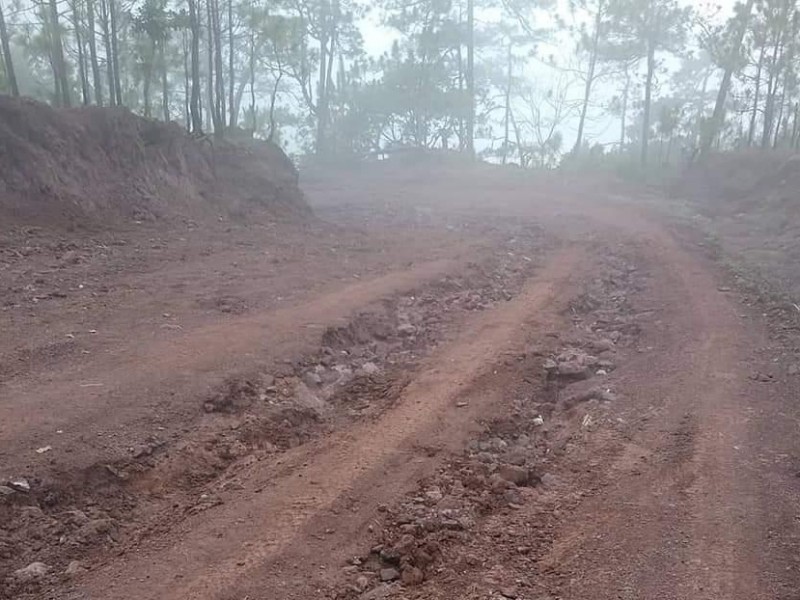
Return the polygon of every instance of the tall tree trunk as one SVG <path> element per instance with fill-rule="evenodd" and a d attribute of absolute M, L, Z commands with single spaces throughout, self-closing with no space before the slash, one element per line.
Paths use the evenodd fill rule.
<path fill-rule="evenodd" d="M 778 146 L 782 123 L 783 123 L 783 113 L 784 109 L 786 89 L 784 84 L 782 91 L 780 101 L 778 105 L 778 110 L 777 119 L 775 120 L 775 124 L 773 138 L 771 141 L 771 145 L 773 149 L 776 149 Z"/>
<path fill-rule="evenodd" d="M 623 91 L 623 95 L 621 111 L 620 138 L 620 154 L 624 153 L 625 146 L 627 121 L 627 115 L 630 87 L 631 79 L 629 67 L 626 63 L 624 70 L 625 78 L 625 85 Z"/>
<path fill-rule="evenodd" d="M 169 123 L 171 119 L 169 104 L 169 90 L 168 71 L 166 51 L 166 40 L 162 39 L 160 43 L 161 50 L 160 53 L 161 59 L 160 63 L 161 67 L 162 97 L 162 106 L 164 122 Z"/>
<path fill-rule="evenodd" d="M 228 71 L 229 83 L 229 126 L 232 130 L 237 124 L 237 115 L 235 99 L 234 41 L 233 6 L 233 0 L 228 0 L 228 35 L 229 67 Z"/>
<path fill-rule="evenodd" d="M 458 84 L 459 98 L 464 98 L 464 62 L 462 49 L 462 45 L 460 42 L 457 47 L 458 79 Z M 458 111 L 458 129 L 457 133 L 459 141 L 458 150 L 463 151 L 466 147 L 466 126 L 463 111 Z M 461 11 L 459 8 L 459 18 L 458 25 L 460 30 L 463 24 Z"/>
<path fill-rule="evenodd" d="M 101 4 L 101 25 L 103 36 L 103 41 L 106 58 L 106 66 L 109 94 L 109 101 L 111 106 L 118 105 L 115 83 L 113 54 L 111 42 L 109 6 L 110 0 L 100 0 Z"/>
<path fill-rule="evenodd" d="M 512 80 L 513 56 L 513 44 L 510 37 L 507 52 L 507 69 L 506 80 L 505 101 L 504 128 L 504 135 L 502 165 L 507 164 L 510 140 L 510 123 Z"/>
<path fill-rule="evenodd" d="M 14 97 L 19 96 L 19 90 L 13 63 L 13 59 L 11 54 L 9 37 L 2 9 L 2 5 L 0 3 L 0 43 L 2 47 L 5 71 L 11 93 Z"/>
<path fill-rule="evenodd" d="M 96 43 L 95 17 L 94 12 L 94 0 L 86 0 L 88 33 L 87 33 L 92 74 L 95 102 L 99 106 L 103 106 L 103 98 L 101 77 L 97 54 Z"/>
<path fill-rule="evenodd" d="M 84 105 L 90 104 L 90 96 L 88 80 L 88 75 L 86 66 L 83 39 L 81 35 L 82 23 L 82 19 L 78 7 L 78 0 L 72 0 L 71 5 L 73 26 L 78 56 L 79 76 L 81 84 L 82 97 L 82 101 Z"/>
<path fill-rule="evenodd" d="M 123 104 L 123 100 L 121 88 L 121 78 L 119 64 L 118 31 L 118 22 L 117 15 L 116 0 L 108 0 L 109 5 L 111 32 L 111 42 L 113 62 L 114 84 L 117 102 L 118 106 Z"/>
<path fill-rule="evenodd" d="M 278 95 L 279 85 L 283 74 L 281 71 L 276 79 L 271 93 L 269 115 L 269 126 L 268 141 L 273 141 L 276 130 L 275 111 L 277 95 Z"/>
<path fill-rule="evenodd" d="M 210 0 L 213 2 L 212 23 L 212 30 L 214 41 L 214 61 L 215 79 L 214 83 L 215 89 L 215 135 L 220 136 L 224 136 L 225 124 L 225 99 L 226 95 L 225 91 L 222 52 L 222 36 L 219 5 L 219 0 Z"/>
<path fill-rule="evenodd" d="M 206 0 L 207 18 L 207 35 L 208 39 L 207 44 L 207 107 L 206 111 L 210 118 L 210 126 L 217 134 L 218 130 L 218 119 L 215 110 L 216 104 L 215 100 L 214 67 L 214 30 L 212 12 L 213 12 L 212 3 L 213 0 Z"/>
<path fill-rule="evenodd" d="M 579 153 L 582 145 L 586 118 L 587 116 L 590 97 L 595 75 L 601 25 L 604 6 L 603 0 L 598 1 L 597 12 L 595 16 L 594 29 L 592 40 L 592 45 L 590 51 L 590 61 L 585 84 L 583 101 L 579 120 L 577 138 L 572 152 L 576 157 Z"/>
<path fill-rule="evenodd" d="M 467 0 L 467 92 L 468 100 L 467 123 L 467 149 L 469 156 L 474 158 L 475 154 L 474 142 L 475 128 L 475 88 L 474 65 L 474 0 Z"/>
<path fill-rule="evenodd" d="M 184 120 L 187 131 L 192 131 L 191 108 L 190 95 L 191 83 L 189 61 L 189 45 L 185 28 L 181 33 L 182 58 L 183 66 L 183 86 L 184 90 L 183 111 Z"/>
<path fill-rule="evenodd" d="M 731 81 L 736 65 L 736 60 L 746 33 L 755 0 L 748 0 L 741 15 L 739 26 L 736 31 L 734 41 L 729 54 L 725 59 L 726 65 L 718 92 L 713 113 L 709 124 L 701 135 L 700 153 L 701 157 L 707 155 L 715 138 L 719 133 L 724 123 L 725 104 Z"/>
<path fill-rule="evenodd" d="M 800 131 L 798 127 L 799 124 L 798 119 L 800 116 L 800 102 L 796 102 L 794 107 L 793 114 L 793 120 L 791 138 L 791 146 L 789 147 L 795 148 L 797 147 L 798 137 L 798 131 Z"/>
<path fill-rule="evenodd" d="M 251 122 L 251 127 L 254 133 L 257 129 L 256 106 L 255 79 L 255 34 L 254 30 L 251 30 L 250 35 L 250 49 L 249 70 L 250 100 Z"/>
<path fill-rule="evenodd" d="M 202 134 L 202 120 L 200 104 L 200 58 L 199 54 L 200 30 L 200 22 L 197 7 L 197 0 L 188 0 L 189 7 L 191 34 L 191 97 L 190 101 L 191 129 L 194 134 Z"/>
<path fill-rule="evenodd" d="M 235 122 L 238 126 L 242 103 L 242 99 L 244 95 L 245 90 L 248 88 L 249 80 L 244 77 L 237 83 L 234 96 L 234 108 Z"/>
<path fill-rule="evenodd" d="M 509 116 L 513 129 L 516 142 L 517 150 L 521 167 L 525 168 L 527 166 L 524 154 L 523 144 L 521 132 L 513 113 L 513 107 L 509 112 Z"/>
<path fill-rule="evenodd" d="M 217 111 L 219 116 L 220 128 L 220 134 L 224 134 L 226 122 L 226 93 L 224 81 L 223 58 L 223 41 L 220 14 L 219 5 L 219 0 L 214 0 L 215 32 L 215 61 L 217 94 L 217 100 L 218 104 Z"/>
<path fill-rule="evenodd" d="M 329 38 L 329 49 L 326 70 L 326 83 L 325 87 L 326 93 L 326 123 L 330 123 L 331 116 L 330 111 L 330 106 L 331 90 L 334 90 L 332 79 L 332 72 L 335 59 L 335 51 L 337 42 L 339 13 L 339 0 L 333 0 L 333 7 L 328 38 Z"/>
<path fill-rule="evenodd" d="M 156 53 L 155 48 L 155 42 L 151 40 L 149 42 L 151 46 L 149 54 L 146 58 L 143 67 L 143 91 L 144 115 L 147 119 L 151 117 L 151 83 Z"/>
<path fill-rule="evenodd" d="M 321 7 L 320 30 L 321 30 L 320 41 L 320 57 L 318 90 L 317 107 L 317 128 L 316 151 L 317 155 L 324 155 L 326 151 L 325 142 L 328 109 L 327 102 L 327 63 L 328 25 L 327 21 L 330 20 L 330 8 L 327 0 L 323 0 Z"/>
<path fill-rule="evenodd" d="M 64 57 L 57 5 L 56 0 L 49 0 L 49 6 L 50 12 L 49 16 L 50 26 L 51 49 L 53 57 L 53 63 L 58 83 L 57 87 L 60 91 L 60 97 L 58 100 L 61 106 L 69 107 L 71 103 L 70 98 L 68 77 L 66 71 L 66 63 Z"/>
<path fill-rule="evenodd" d="M 647 73 L 645 87 L 645 95 L 643 115 L 642 135 L 641 146 L 641 165 L 646 167 L 648 159 L 648 147 L 650 128 L 650 121 L 652 90 L 652 85 L 655 68 L 655 43 L 650 39 L 648 40 Z"/>
<path fill-rule="evenodd" d="M 748 136 L 748 147 L 752 145 L 754 139 L 760 96 L 761 80 L 764 60 L 765 58 L 765 47 L 763 44 L 760 50 L 759 59 L 757 65 L 757 70 L 754 85 L 754 97 L 751 114 Z"/>
<path fill-rule="evenodd" d="M 764 114 L 764 124 L 762 134 L 761 147 L 765 149 L 770 146 L 773 127 L 774 123 L 775 103 L 781 72 L 779 60 L 778 60 L 782 53 L 783 42 L 784 38 L 784 32 L 780 31 L 775 33 L 775 40 L 770 68 Z M 784 22 L 784 26 L 789 25 Z M 785 10 L 782 15 L 785 16 Z"/>

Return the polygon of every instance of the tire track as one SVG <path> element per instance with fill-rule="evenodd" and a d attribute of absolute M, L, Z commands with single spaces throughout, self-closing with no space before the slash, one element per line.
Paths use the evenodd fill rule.
<path fill-rule="evenodd" d="M 135 585 L 137 600 L 201 599 L 222 597 L 244 580 L 250 585 L 271 583 L 266 566 L 288 552 L 305 552 L 316 543 L 310 527 L 312 521 L 345 499 L 357 499 L 358 511 L 335 517 L 340 526 L 326 538 L 326 546 L 345 548 L 354 542 L 347 532 L 363 526 L 382 499 L 399 494 L 413 484 L 422 469 L 430 469 L 437 459 L 419 448 L 458 449 L 474 426 L 476 418 L 491 410 L 495 397 L 476 398 L 465 410 L 455 410 L 455 399 L 468 392 L 472 383 L 490 370 L 497 355 L 520 347 L 531 329 L 561 319 L 554 309 L 579 271 L 585 255 L 578 245 L 556 254 L 517 298 L 476 316 L 452 343 L 442 347 L 426 364 L 418 377 L 407 387 L 397 405 L 375 422 L 360 424 L 285 456 L 282 467 L 255 465 L 244 478 L 260 491 L 246 490 L 235 500 L 188 521 L 160 549 L 152 545 L 88 576 L 76 598 L 130 598 Z"/>

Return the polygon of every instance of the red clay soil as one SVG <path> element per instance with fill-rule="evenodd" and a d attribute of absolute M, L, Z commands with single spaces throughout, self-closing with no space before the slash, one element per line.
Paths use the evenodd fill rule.
<path fill-rule="evenodd" d="M 140 117 L 123 108 L 84 107 L 75 109 L 56 109 L 30 99 L 19 99 L 0 95 L 0 217 L 6 225 L 12 223 L 53 227 L 70 227 L 107 229 L 143 221 L 174 219 L 182 222 L 203 221 L 220 217 L 257 220 L 306 216 L 309 212 L 297 185 L 297 173 L 291 162 L 279 148 L 266 142 L 229 143 L 220 140 L 192 138 L 176 123 L 169 124 Z"/>
<path fill-rule="evenodd" d="M 25 331 L 24 336 L 4 336 L 0 448 L 3 453 L 0 548 L 6 597 L 181 599 L 433 598 L 793 599 L 797 586 L 800 497 L 795 316 L 739 285 L 690 235 L 649 214 L 636 199 L 488 170 L 439 169 L 417 174 L 377 166 L 358 175 L 317 177 L 305 190 L 321 221 L 273 227 L 227 224 L 176 232 L 157 226 L 91 240 L 20 231 L 3 271 L 16 282 L 4 298 L 3 331 Z"/>

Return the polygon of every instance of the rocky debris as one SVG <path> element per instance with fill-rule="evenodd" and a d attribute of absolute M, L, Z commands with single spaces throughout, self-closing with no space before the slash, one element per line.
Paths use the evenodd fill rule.
<path fill-rule="evenodd" d="M 613 352 L 616 346 L 614 342 L 610 339 L 606 338 L 599 338 L 601 339 L 591 340 L 588 344 L 588 348 L 592 351 L 601 354 L 605 352 Z"/>
<path fill-rule="evenodd" d="M 493 552 L 522 557 L 523 573 L 531 571 L 536 554 L 536 530 L 540 523 L 530 522 L 530 512 L 525 512 L 524 528 L 515 529 L 508 517 L 539 499 L 555 498 L 561 475 L 553 475 L 557 463 L 582 430 L 606 423 L 591 412 L 595 406 L 617 400 L 610 383 L 590 385 L 599 372 L 610 373 L 616 366 L 613 360 L 634 342 L 639 330 L 630 303 L 630 291 L 634 289 L 637 271 L 623 264 L 603 274 L 590 286 L 590 294 L 582 297 L 583 308 L 571 316 L 576 329 L 564 338 L 564 347 L 551 354 L 552 348 L 527 350 L 520 359 L 503 363 L 529 373 L 544 370 L 545 378 L 523 378 L 528 388 L 513 397 L 511 414 L 490 424 L 484 434 L 469 442 L 463 454 L 451 458 L 433 475 L 394 507 L 382 507 L 383 527 L 378 530 L 378 544 L 360 558 L 355 589 L 366 580 L 374 588 L 358 597 L 387 593 L 379 583 L 386 568 L 399 572 L 400 591 L 443 573 L 448 582 L 457 581 L 467 571 L 488 569 L 481 598 L 528 598 L 532 582 L 499 565 Z M 560 518 L 560 510 L 551 510 L 542 520 Z M 584 402 L 587 409 L 571 410 Z"/>
<path fill-rule="evenodd" d="M 25 567 L 17 570 L 12 573 L 10 577 L 13 584 L 24 585 L 34 583 L 38 583 L 45 579 L 52 569 L 47 564 L 40 562 L 34 562 Z"/>
<path fill-rule="evenodd" d="M 405 586 L 409 587 L 421 584 L 424 580 L 424 574 L 422 570 L 416 567 L 408 566 L 403 569 L 401 577 L 401 583 Z"/>
<path fill-rule="evenodd" d="M 64 572 L 64 575 L 68 577 L 75 577 L 87 571 L 84 565 L 80 561 L 74 560 L 69 563 Z"/>
<path fill-rule="evenodd" d="M 379 573 L 380 580 L 383 582 L 389 582 L 394 581 L 400 578 L 400 574 L 398 570 L 390 567 L 381 569 Z"/>
<path fill-rule="evenodd" d="M 532 475 L 531 471 L 523 467 L 509 464 L 500 464 L 497 469 L 497 474 L 504 480 L 521 487 L 530 485 L 535 478 Z"/>
<path fill-rule="evenodd" d="M 617 398 L 610 388 L 600 386 L 596 386 L 585 391 L 573 394 L 567 397 L 561 402 L 563 410 L 568 410 L 582 403 L 594 400 L 602 402 L 614 402 Z"/>
<path fill-rule="evenodd" d="M 545 368 L 554 373 L 555 376 L 567 380 L 580 380 L 587 379 L 594 374 L 593 369 L 598 363 L 598 358 L 576 348 L 568 348 L 559 354 L 555 359 L 555 369 L 548 363 Z"/>
<path fill-rule="evenodd" d="M 416 334 L 417 328 L 413 325 L 409 323 L 403 323 L 397 327 L 397 332 L 402 336 L 410 337 Z"/>
<path fill-rule="evenodd" d="M 321 397 L 316 394 L 303 382 L 298 382 L 295 389 L 294 400 L 296 404 L 299 408 L 311 411 L 319 415 L 324 414 L 330 408 L 327 404 Z"/>
<path fill-rule="evenodd" d="M 27 479 L 23 478 L 17 478 L 9 481 L 7 486 L 18 492 L 27 493 L 31 491 L 31 486 Z"/>
<path fill-rule="evenodd" d="M 372 362 L 367 362 L 362 365 L 360 370 L 367 376 L 374 375 L 380 372 L 381 368 Z"/>
<path fill-rule="evenodd" d="M 323 382 L 322 376 L 316 372 L 308 372 L 303 375 L 302 381 L 305 385 L 311 388 L 322 386 Z"/>
<path fill-rule="evenodd" d="M 242 379 L 232 378 L 227 380 L 213 396 L 205 401 L 203 407 L 206 412 L 213 412 L 234 413 L 239 412 L 247 407 L 260 397 L 260 391 L 258 382 L 250 379 Z"/>
<path fill-rule="evenodd" d="M 358 596 L 358 600 L 382 600 L 390 597 L 397 588 L 396 584 L 388 584 L 384 583 L 370 590 L 366 591 L 362 594 Z"/>

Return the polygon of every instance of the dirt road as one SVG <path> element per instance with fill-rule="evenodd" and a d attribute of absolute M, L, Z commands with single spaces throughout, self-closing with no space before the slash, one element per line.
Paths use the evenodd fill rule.
<path fill-rule="evenodd" d="M 4 383 L 2 452 L 12 456 L 4 476 L 26 475 L 31 490 L 10 489 L 3 501 L 4 537 L 0 540 L 8 597 L 178 599 L 422 598 L 617 599 L 795 599 L 800 581 L 800 440 L 794 317 L 724 270 L 697 233 L 681 230 L 631 197 L 589 195 L 585 189 L 492 176 L 418 179 L 409 183 L 366 175 L 354 195 L 339 180 L 317 179 L 308 188 L 319 215 L 345 229 L 355 223 L 389 249 L 366 279 L 334 282 L 288 307 L 265 305 L 222 318 L 196 313 L 186 328 L 150 339 L 133 327 L 127 342 L 105 340 L 99 360 L 66 359 L 14 372 Z M 128 429 L 114 445 L 99 446 L 86 439 L 98 427 Z M 158 419 L 136 402 L 140 389 L 161 399 Z M 52 428 L 63 430 L 63 443 L 30 458 Z M 35 560 L 46 562 L 40 574 L 14 572 Z M 297 268 L 337 269 L 300 260 Z M 111 323 L 126 318 L 109 308 Z"/>

